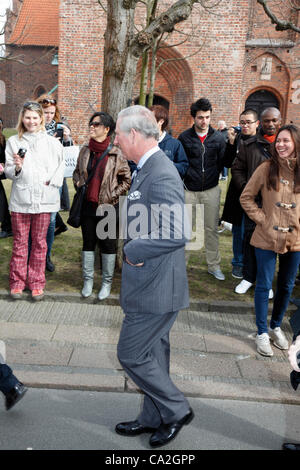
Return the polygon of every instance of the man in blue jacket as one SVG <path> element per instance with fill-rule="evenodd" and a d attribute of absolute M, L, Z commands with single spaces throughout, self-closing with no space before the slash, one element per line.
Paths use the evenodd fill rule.
<path fill-rule="evenodd" d="M 182 143 L 189 161 L 189 166 L 184 178 L 184 182 L 186 189 L 186 203 L 195 205 L 200 204 L 204 204 L 204 228 L 205 236 L 204 241 L 205 245 L 206 259 L 209 273 L 219 280 L 224 280 L 225 277 L 221 270 L 220 265 L 221 259 L 219 251 L 219 236 L 217 230 L 219 218 L 220 200 L 221 190 L 219 186 L 219 175 L 223 167 L 223 161 L 226 145 L 223 136 L 217 131 L 210 126 L 212 107 L 208 99 L 201 98 L 191 105 L 191 114 L 194 120 L 194 125 L 179 135 L 178 139 Z"/>
<path fill-rule="evenodd" d="M 169 121 L 169 113 L 167 109 L 163 106 L 159 105 L 154 105 L 149 109 L 153 112 L 156 119 L 159 130 L 159 137 L 158 144 L 160 148 L 166 155 L 174 164 L 180 175 L 183 179 L 189 165 L 188 160 L 181 142 L 170 135 L 166 131 Z"/>

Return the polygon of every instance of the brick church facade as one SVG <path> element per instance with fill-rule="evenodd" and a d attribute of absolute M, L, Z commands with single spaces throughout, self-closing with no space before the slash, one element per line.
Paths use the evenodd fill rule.
<path fill-rule="evenodd" d="M 191 18 L 176 28 L 195 36 L 184 44 L 179 33 L 172 34 L 172 42 L 176 47 L 159 49 L 159 60 L 164 59 L 164 63 L 158 71 L 155 87 L 155 100 L 169 107 L 171 129 L 175 137 L 191 124 L 189 109 L 192 102 L 202 96 L 209 98 L 213 106 L 213 126 L 217 125 L 218 120 L 223 119 L 230 125 L 237 123 L 240 112 L 247 106 L 256 107 L 259 111 L 270 105 L 279 107 L 285 123 L 292 122 L 300 127 L 300 38 L 292 31 L 277 32 L 255 0 L 223 0 L 211 13 L 196 5 Z M 43 62 L 38 62 L 30 67 L 11 63 L 2 63 L 0 67 L 0 113 L 4 118 L 8 127 L 15 125 L 18 108 L 24 100 L 37 94 L 43 90 L 55 90 L 62 113 L 69 120 L 75 140 L 81 144 L 87 136 L 87 121 L 93 110 L 101 110 L 101 92 L 104 48 L 105 14 L 97 0 L 25 0 L 21 3 L 15 0 L 15 8 L 20 14 L 11 24 L 10 48 L 17 47 L 28 54 L 40 54 L 47 49 Z M 45 25 L 35 34 L 38 24 L 33 25 L 26 36 L 27 44 L 20 40 L 21 21 L 25 22 L 36 21 L 37 9 L 40 15 L 37 23 Z M 137 72 L 132 100 L 136 100 L 139 93 L 140 63 Z M 284 15 L 300 25 L 300 20 L 287 8 Z M 58 50 L 58 66 L 54 60 Z M 22 20 L 22 14 L 31 6 Z M 165 4 L 174 3 L 167 0 Z"/>

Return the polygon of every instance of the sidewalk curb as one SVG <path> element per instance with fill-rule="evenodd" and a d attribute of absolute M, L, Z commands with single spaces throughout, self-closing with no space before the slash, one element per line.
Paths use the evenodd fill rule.
<path fill-rule="evenodd" d="M 217 300 L 209 302 L 204 300 L 194 299 L 191 298 L 188 310 L 206 312 L 234 313 L 243 314 L 254 314 L 254 302 L 246 302 L 234 300 L 230 301 Z M 87 304 L 94 304 L 114 306 L 120 306 L 119 299 L 119 295 L 112 294 L 105 300 L 100 302 L 96 294 L 92 294 L 89 298 L 83 298 L 80 293 L 70 292 L 65 293 L 53 292 L 46 292 L 43 301 L 52 302 L 74 303 Z M 9 290 L 0 290 L 0 299 L 9 299 Z M 37 302 L 32 300 L 29 292 L 24 292 L 22 300 L 27 300 L 35 304 Z M 293 313 L 298 307 L 290 302 L 287 312 Z M 272 310 L 272 304 L 271 303 L 268 310 Z M 12 298 L 11 302 L 15 302 Z"/>

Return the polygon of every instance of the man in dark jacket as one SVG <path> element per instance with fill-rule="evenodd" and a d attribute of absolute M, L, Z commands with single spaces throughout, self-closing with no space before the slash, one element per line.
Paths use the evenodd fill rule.
<path fill-rule="evenodd" d="M 266 108 L 261 115 L 261 128 L 258 133 L 245 141 L 241 142 L 237 156 L 232 166 L 232 176 L 235 186 L 241 193 L 252 175 L 256 169 L 260 164 L 271 156 L 271 147 L 281 123 L 281 116 L 280 111 L 276 108 Z M 235 289 L 235 293 L 242 294 L 246 293 L 251 286 L 255 283 L 257 266 L 254 248 L 249 244 L 256 224 L 245 214 L 244 240 L 243 279 Z M 272 298 L 273 293 L 270 291 L 270 298 Z"/>
<path fill-rule="evenodd" d="M 219 218 L 220 198 L 219 175 L 223 167 L 223 159 L 225 148 L 225 141 L 222 135 L 210 126 L 210 122 L 212 110 L 211 103 L 206 98 L 201 98 L 191 105 L 191 114 L 194 119 L 194 125 L 182 133 L 178 139 L 182 144 L 184 148 L 189 161 L 189 167 L 184 178 L 184 182 L 186 189 L 186 204 L 204 204 L 204 228 L 205 236 L 204 241 L 205 245 L 206 259 L 209 273 L 219 280 L 224 280 L 225 277 L 220 268 L 221 257 L 219 251 L 219 236 L 217 230 Z"/>
<path fill-rule="evenodd" d="M 232 178 L 231 177 L 224 204 L 223 212 L 221 220 L 232 224 L 232 247 L 233 251 L 232 268 L 232 277 L 239 279 L 243 279 L 243 253 L 244 219 L 244 213 L 240 204 L 239 199 L 241 192 L 236 187 Z M 226 146 L 224 161 L 225 166 L 231 168 L 234 161 L 239 150 L 240 142 L 247 140 L 256 135 L 257 129 L 259 125 L 258 114 L 254 109 L 248 108 L 240 114 L 240 131 L 237 131 L 237 128 L 232 127 L 228 129 L 228 140 Z"/>

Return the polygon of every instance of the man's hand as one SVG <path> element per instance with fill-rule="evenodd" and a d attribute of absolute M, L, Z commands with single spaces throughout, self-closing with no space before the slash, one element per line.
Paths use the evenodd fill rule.
<path fill-rule="evenodd" d="M 237 135 L 237 134 L 233 127 L 230 127 L 228 130 L 227 134 L 228 136 L 229 143 L 233 145 L 236 137 Z"/>
<path fill-rule="evenodd" d="M 137 267 L 140 267 L 144 265 L 144 263 L 133 264 L 129 261 L 127 257 L 126 256 L 126 261 L 129 265 Z"/>
<path fill-rule="evenodd" d="M 298 365 L 299 359 L 297 358 L 298 354 L 300 357 L 300 336 L 297 336 L 296 341 L 292 343 L 288 351 L 289 360 L 291 365 L 295 371 L 300 372 L 300 369 Z"/>

